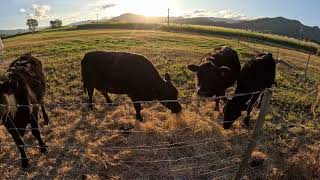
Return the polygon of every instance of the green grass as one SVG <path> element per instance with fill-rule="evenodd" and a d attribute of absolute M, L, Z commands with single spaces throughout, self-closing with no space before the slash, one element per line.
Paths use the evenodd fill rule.
<path fill-rule="evenodd" d="M 241 39 L 247 41 L 252 41 L 260 43 L 270 43 L 278 45 L 289 48 L 305 51 L 311 52 L 315 54 L 318 52 L 319 46 L 318 44 L 309 42 L 300 41 L 296 39 L 282 36 L 278 35 L 265 34 L 257 32 L 235 29 L 219 27 L 209 26 L 190 25 L 186 25 L 180 24 L 182 25 L 173 24 L 169 27 L 165 25 L 157 24 L 132 23 L 103 23 L 97 24 L 93 23 L 91 24 L 87 24 L 78 26 L 77 29 L 138 29 L 142 29 L 147 30 L 158 29 L 166 31 L 182 32 L 189 33 L 197 33 L 216 36 L 225 36 L 231 38 Z"/>
<path fill-rule="evenodd" d="M 127 139 L 125 143 L 150 142 L 155 144 L 159 141 L 165 140 L 182 141 L 193 139 L 197 140 L 214 136 L 223 137 L 241 132 L 248 132 L 237 123 L 231 131 L 224 131 L 219 124 L 220 114 L 213 111 L 213 102 L 200 102 L 199 106 L 192 104 L 184 104 L 186 119 L 192 122 L 197 118 L 196 131 L 184 132 L 185 134 L 166 133 L 167 127 L 165 123 L 170 122 L 170 114 L 160 105 L 151 105 L 142 110 L 147 122 L 140 127 L 148 133 L 141 135 L 133 135 L 126 138 L 118 134 L 100 133 L 108 129 L 114 129 L 123 124 L 130 124 L 134 122 L 134 113 L 132 107 L 120 106 L 113 109 L 99 106 L 95 112 L 90 112 L 81 107 L 73 106 L 66 108 L 58 107 L 49 109 L 49 113 L 52 123 L 49 127 L 44 127 L 44 136 L 50 147 L 54 147 L 47 157 L 41 157 L 33 166 L 28 176 L 19 170 L 19 162 L 11 163 L 11 159 L 18 159 L 14 146 L 6 146 L 0 153 L 0 162 L 5 162 L 0 172 L 8 178 L 43 178 L 47 177 L 72 178 L 79 178 L 85 173 L 94 177 L 106 178 L 117 177 L 125 178 L 121 173 L 122 167 L 112 167 L 117 165 L 116 158 L 135 158 L 134 153 L 125 151 L 114 154 L 102 154 L 97 149 L 115 145 L 122 145 L 123 139 Z M 103 29 L 99 30 L 85 30 L 49 31 L 10 38 L 3 41 L 6 45 L 5 62 L 0 67 L 0 73 L 4 72 L 9 63 L 24 53 L 30 52 L 43 62 L 48 87 L 46 99 L 46 104 L 76 104 L 87 102 L 87 97 L 83 94 L 80 73 L 80 62 L 86 52 L 95 50 L 114 51 L 127 51 L 141 54 L 147 57 L 163 75 L 167 72 L 172 76 L 172 80 L 179 90 L 179 98 L 191 98 L 195 93 L 195 75 L 186 69 L 186 65 L 193 63 L 198 64 L 202 56 L 218 46 L 225 45 L 232 46 L 239 54 L 242 65 L 249 58 L 256 54 L 256 50 L 246 44 L 239 43 L 235 40 L 205 35 L 158 31 L 159 30 L 110 30 Z M 268 175 L 273 174 L 273 167 L 284 173 L 289 165 L 288 159 L 301 151 L 307 151 L 309 147 L 318 147 L 319 137 L 319 122 L 312 115 L 310 109 L 316 98 L 316 93 L 311 93 L 318 87 L 314 81 L 302 79 L 298 72 L 279 63 L 277 70 L 277 75 L 276 79 L 278 86 L 274 93 L 270 112 L 266 119 L 266 123 L 263 137 L 258 149 L 265 152 L 270 158 L 262 172 Z M 305 66 L 306 53 L 280 48 L 280 54 L 281 58 L 300 68 Z M 319 68 L 320 57 L 311 56 L 309 75 L 320 80 Z M 245 145 L 246 140 L 240 140 L 233 144 L 222 142 L 217 145 L 207 147 L 209 152 L 215 149 Z M 170 157 L 175 158 L 182 154 L 186 155 L 205 151 L 199 147 L 185 152 L 176 152 Z M 12 141 L 7 133 L 0 132 L 0 142 Z M 276 49 L 272 46 L 257 44 L 257 48 L 263 48 L 274 53 Z M 94 100 L 99 103 L 106 102 L 97 92 Z M 119 102 L 127 99 L 126 97 L 113 95 L 112 98 Z M 36 150 L 31 150 L 31 157 L 38 159 Z M 85 147 L 85 150 L 77 148 L 68 148 L 75 145 Z M 226 156 L 217 157 L 208 160 L 218 160 Z M 104 163 L 110 163 L 114 165 L 107 164 L 108 168 L 104 170 Z M 320 108 L 316 107 L 316 112 L 320 114 Z M 153 155 L 145 154 L 150 158 L 157 155 Z M 238 153 L 237 148 L 231 153 Z M 59 158 L 66 158 L 60 162 Z M 32 141 L 28 138 L 28 142 Z"/>

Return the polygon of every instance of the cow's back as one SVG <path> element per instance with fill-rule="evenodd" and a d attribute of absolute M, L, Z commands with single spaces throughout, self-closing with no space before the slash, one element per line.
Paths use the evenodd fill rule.
<path fill-rule="evenodd" d="M 225 66 L 231 69 L 231 70 L 235 75 L 240 73 L 241 66 L 238 55 L 236 51 L 229 47 L 221 47 L 213 50 L 213 52 L 209 53 L 206 57 L 205 61 L 209 61 L 213 62 L 216 66 L 220 67 Z"/>
<path fill-rule="evenodd" d="M 213 50 L 214 51 L 210 53 L 205 56 L 204 57 L 202 60 L 203 64 L 205 62 L 211 62 L 217 66 L 219 68 L 224 66 L 229 68 L 231 71 L 231 73 L 228 79 L 225 79 L 225 83 L 226 87 L 229 87 L 233 85 L 236 81 L 239 76 L 241 68 L 240 60 L 236 51 L 229 47 L 221 47 Z"/>
<path fill-rule="evenodd" d="M 94 52 L 87 53 L 81 63 L 82 69 L 82 74 L 83 80 L 87 85 L 97 89 L 100 91 L 108 90 L 106 91 L 117 94 L 124 94 L 148 92 L 148 90 L 154 88 L 161 79 L 160 75 L 150 61 L 141 55 L 124 52 L 107 52 L 98 51 Z"/>
<path fill-rule="evenodd" d="M 245 64 L 241 71 L 240 76 L 238 80 L 237 93 L 251 92 L 256 91 L 260 91 L 273 85 L 275 81 L 275 75 L 276 63 L 272 56 L 270 58 L 260 59 L 255 59 L 250 61 Z"/>

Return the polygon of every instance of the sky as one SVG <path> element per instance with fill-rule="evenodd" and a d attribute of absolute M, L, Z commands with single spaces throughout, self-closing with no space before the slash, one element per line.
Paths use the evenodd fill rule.
<path fill-rule="evenodd" d="M 177 16 L 192 17 L 203 16 L 218 17 L 244 20 L 265 17 L 276 17 L 280 16 L 301 21 L 303 23 L 310 26 L 320 26 L 320 0 L 0 0 L 0 29 L 7 29 L 26 28 L 26 18 L 37 18 L 40 27 L 49 26 L 49 20 L 60 19 L 66 24 L 80 21 L 114 17 L 126 13 L 134 13 L 152 16 L 166 16 L 169 7 L 172 16 Z"/>

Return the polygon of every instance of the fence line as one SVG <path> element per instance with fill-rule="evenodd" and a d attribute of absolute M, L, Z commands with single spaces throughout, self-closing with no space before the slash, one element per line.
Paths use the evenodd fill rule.
<path fill-rule="evenodd" d="M 289 66 L 290 67 L 300 70 L 304 77 L 317 81 L 320 85 L 320 80 L 314 78 L 309 75 L 308 76 L 308 71 L 311 58 L 313 53 L 310 51 L 300 50 L 288 48 L 286 48 L 283 46 L 276 44 L 269 43 L 267 44 L 259 44 L 263 47 L 259 49 L 255 44 L 256 44 L 256 39 L 253 39 L 253 46 L 250 46 L 250 42 L 252 42 L 252 39 L 248 39 L 244 40 L 244 42 L 247 41 L 248 43 L 249 44 L 243 43 L 241 43 L 241 41 L 242 40 L 238 39 L 238 44 L 241 44 L 244 46 L 251 47 L 256 51 L 265 53 L 265 51 L 268 52 L 270 52 L 276 55 L 276 57 L 275 55 L 277 61 Z M 280 59 L 281 57 L 280 58 L 281 49 L 291 50 L 292 51 L 297 51 L 306 54 L 305 66 L 303 67 L 297 67 L 294 65 L 290 64 L 282 59 Z M 269 46 L 276 48 L 276 50 L 269 50 L 265 48 L 266 45 Z"/>
<path fill-rule="evenodd" d="M 142 101 L 127 101 L 119 103 L 102 103 L 105 105 L 116 106 L 128 104 L 139 104 L 137 103 L 145 104 L 164 103 L 174 103 L 172 102 L 184 103 L 197 101 L 206 100 L 228 99 L 230 99 L 229 100 L 235 97 L 239 97 L 257 94 L 260 94 L 264 92 L 264 90 L 260 91 L 259 91 L 248 93 L 242 93 L 231 95 L 222 96 L 210 97 L 200 97 L 187 99 L 175 100 L 162 100 Z M 54 105 L 51 105 L 35 104 L 23 105 L 18 104 L 16 105 L 12 105 L 0 104 L 0 107 L 31 107 L 29 108 L 35 107 L 39 107 L 43 106 L 48 107 L 59 107 L 66 106 L 68 105 L 69 107 L 73 105 L 97 105 L 99 104 L 91 103 L 64 103 L 58 104 L 58 103 Z"/>
<path fill-rule="evenodd" d="M 169 172 L 174 172 L 178 173 L 182 171 L 188 171 L 192 170 L 201 169 L 201 173 L 197 172 L 198 177 L 224 171 L 233 169 L 238 167 L 238 162 L 236 165 L 224 167 L 216 170 L 212 170 L 211 167 L 220 166 L 224 165 L 224 163 L 229 162 L 233 163 L 243 156 L 242 151 L 238 151 L 239 155 L 229 157 L 218 161 L 210 162 L 210 158 L 206 157 L 212 157 L 212 155 L 217 155 L 221 153 L 226 154 L 228 152 L 233 150 L 233 146 L 227 146 L 222 149 L 214 150 L 216 151 L 208 150 L 199 152 L 191 156 L 176 158 L 163 158 L 152 160 L 145 160 L 137 158 L 137 160 L 132 161 L 124 159 L 120 159 L 119 162 L 124 164 L 124 165 L 132 163 L 135 164 L 153 164 L 157 165 L 160 163 L 165 163 L 171 166 L 171 165 L 176 163 L 194 161 L 200 159 L 204 163 L 196 166 L 192 165 L 184 168 L 169 170 Z M 181 142 L 171 143 L 165 142 L 161 142 L 162 144 L 151 145 L 129 146 L 117 146 L 102 148 L 98 148 L 103 154 L 103 151 L 120 151 L 124 150 L 133 151 L 143 151 L 141 152 L 149 151 L 154 153 L 159 152 L 166 152 L 172 150 L 194 147 L 204 146 L 210 144 L 215 144 L 221 141 L 225 141 L 244 136 L 249 134 L 248 132 L 235 135 L 229 137 L 213 138 L 213 137 L 200 140 L 194 140 Z M 138 101 L 129 103 L 137 103 L 178 102 L 189 102 L 205 100 L 212 100 L 225 98 L 228 99 L 235 97 L 245 96 L 257 94 L 264 94 L 266 90 L 264 91 L 259 91 L 251 93 L 246 93 L 236 94 L 233 96 L 225 96 L 209 98 L 196 98 L 183 100 L 179 100 L 171 101 L 173 100 L 163 101 Z M 10 120 L 13 124 L 11 117 L 8 114 L 7 109 L 5 105 L 0 106 L 6 113 L 6 121 Z M 19 128 L 15 127 L 7 130 L 16 130 L 39 129 L 37 128 Z M 32 105 L 28 105 L 16 106 L 19 107 L 25 107 L 32 108 L 36 106 L 42 106 L 39 104 L 34 104 Z M 104 132 L 124 132 L 121 130 L 104 130 Z M 71 146 L 68 148 L 77 148 L 75 147 L 84 148 L 80 146 Z M 131 131 L 134 132 L 139 132 L 148 133 L 148 131 Z M 239 148 L 244 149 L 243 146 L 238 146 Z M 88 103 L 76 103 L 79 104 L 90 104 Z M 23 146 L 24 149 L 29 146 Z M 8 108 L 13 107 L 11 106 L 7 106 Z M 209 169 L 205 170 L 207 166 Z M 188 129 L 192 129 L 189 126 Z M 163 153 L 159 153 L 160 156 Z M 128 104 L 126 103 L 120 103 L 123 104 Z M 269 90 L 271 91 L 271 87 Z"/>
<path fill-rule="evenodd" d="M 101 148 L 99 149 L 106 150 L 115 150 L 113 151 L 119 150 L 123 150 L 142 151 L 159 151 L 164 150 L 179 149 L 196 146 L 206 144 L 213 143 L 215 144 L 223 140 L 230 140 L 235 138 L 240 137 L 244 135 L 248 135 L 248 133 L 241 133 L 243 134 L 234 135 L 229 137 L 223 138 L 208 138 L 201 140 L 188 141 L 173 143 L 168 144 L 165 142 L 159 142 L 159 143 L 155 145 L 151 145 L 131 146 L 116 146 L 109 148 Z M 164 148 L 164 146 L 177 146 L 179 147 L 176 147 Z M 82 147 L 76 146 L 70 147 L 72 148 L 80 148 Z M 24 148 L 32 147 L 34 146 L 29 146 L 25 145 Z M 2 143 L 0 143 L 0 145 L 6 145 L 8 144 Z M 179 146 L 178 145 L 182 145 L 180 144 L 187 144 L 185 145 Z M 145 148 L 147 149 L 142 149 Z"/>
<path fill-rule="evenodd" d="M 237 155 L 235 156 L 234 156 L 224 159 L 220 161 L 217 161 L 213 163 L 208 163 L 201 165 L 194 166 L 183 168 L 185 169 L 177 169 L 172 171 L 181 171 L 190 170 L 206 167 L 211 166 L 215 166 L 224 162 L 230 161 L 232 162 L 234 160 L 240 160 L 238 159 L 244 156 L 240 155 Z"/>

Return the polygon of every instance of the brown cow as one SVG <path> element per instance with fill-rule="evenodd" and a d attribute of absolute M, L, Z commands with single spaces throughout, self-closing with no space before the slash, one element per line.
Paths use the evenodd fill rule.
<path fill-rule="evenodd" d="M 172 83 L 169 74 L 165 75 L 164 79 L 160 76 L 158 72 L 149 60 L 141 55 L 124 52 L 108 52 L 97 51 L 93 52 L 90 52 L 85 55 L 81 63 L 81 70 L 84 89 L 88 92 L 89 101 L 92 105 L 92 97 L 95 88 L 104 95 L 108 103 L 112 103 L 111 99 L 109 98 L 108 93 L 119 94 L 126 94 L 131 98 L 133 102 L 140 101 L 146 101 L 157 100 L 161 101 L 166 100 L 177 100 L 178 96 L 178 92 Z M 179 113 L 182 109 L 181 105 L 177 102 L 160 102 L 174 113 Z M 142 122 L 142 117 L 140 113 L 141 109 L 141 103 L 133 103 L 136 111 L 136 118 Z"/>
<path fill-rule="evenodd" d="M 0 120 L 9 132 L 14 140 L 21 154 L 22 167 L 26 169 L 29 165 L 29 161 L 26 155 L 24 143 L 22 139 L 26 131 L 27 125 L 31 124 L 33 136 L 39 141 L 39 150 L 43 153 L 47 153 L 48 149 L 47 145 L 42 140 L 38 124 L 38 115 L 41 107 L 45 123 L 48 124 L 49 120 L 43 105 L 45 92 L 45 80 L 41 62 L 30 54 L 25 54 L 13 62 L 5 75 L 0 76 Z M 30 106 L 33 104 L 37 104 L 41 106 Z"/>

